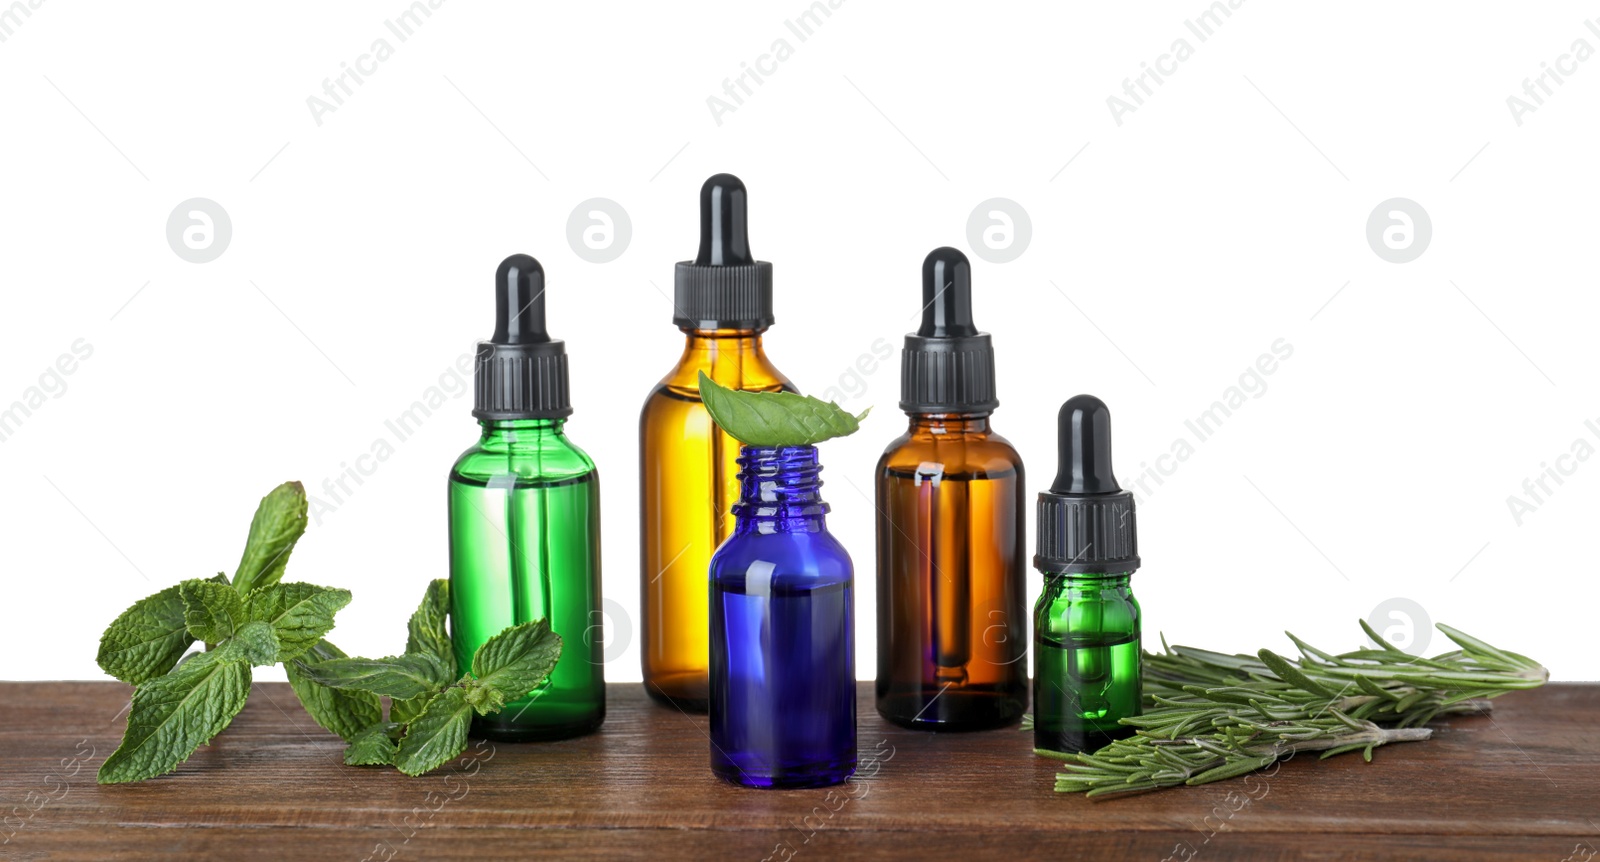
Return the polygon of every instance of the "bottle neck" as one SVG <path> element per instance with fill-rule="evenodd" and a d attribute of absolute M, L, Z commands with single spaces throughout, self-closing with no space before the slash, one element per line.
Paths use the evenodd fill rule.
<path fill-rule="evenodd" d="M 564 426 L 567 420 L 563 418 L 549 419 L 479 420 L 482 431 L 480 442 L 485 448 L 496 449 L 537 448 L 544 443 L 565 437 Z"/>
<path fill-rule="evenodd" d="M 774 390 L 791 388 L 787 380 L 771 363 L 764 352 L 762 334 L 766 330 L 744 329 L 709 330 L 682 328 L 686 338 L 684 350 L 677 364 L 662 382 L 667 386 L 685 393 L 698 392 L 698 374 L 703 371 L 718 383 L 736 390 Z"/>
<path fill-rule="evenodd" d="M 830 508 L 820 497 L 820 464 L 815 446 L 801 446 L 774 448 L 743 446 L 738 457 L 739 466 L 740 498 L 730 509 L 737 519 L 736 533 L 819 532 L 825 530 L 825 515 Z"/>
<path fill-rule="evenodd" d="M 1097 573 L 1045 574 L 1047 590 L 1081 592 L 1127 591 L 1131 589 L 1131 572 L 1103 574 Z"/>
<path fill-rule="evenodd" d="M 762 330 L 748 329 L 718 329 L 714 330 L 682 328 L 686 336 L 684 362 L 710 362 L 718 358 L 727 358 L 730 354 L 755 357 L 763 354 Z"/>
<path fill-rule="evenodd" d="M 910 434 L 951 435 L 984 434 L 990 433 L 990 412 L 975 413 L 908 414 Z"/>
<path fill-rule="evenodd" d="M 765 329 L 703 329 L 687 327 L 679 327 L 686 337 L 687 346 L 720 346 L 724 349 L 738 347 L 759 350 Z"/>

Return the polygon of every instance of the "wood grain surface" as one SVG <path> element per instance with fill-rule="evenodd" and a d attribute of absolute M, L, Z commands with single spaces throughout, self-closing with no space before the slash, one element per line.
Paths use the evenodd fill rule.
<path fill-rule="evenodd" d="M 130 687 L 114 682 L 0 683 L 0 860 L 91 859 L 361 860 L 486 859 L 1052 859 L 1422 859 L 1584 861 L 1600 855 L 1600 685 L 1554 685 L 1497 699 L 1492 716 L 1460 717 L 1439 726 L 1434 740 L 1379 748 L 1370 766 L 1356 754 L 1319 762 L 1306 755 L 1254 778 L 1099 802 L 1052 791 L 1054 764 L 1031 755 L 1031 734 L 1010 730 L 948 736 L 902 730 L 878 719 L 866 683 L 860 688 L 861 779 L 831 790 L 757 791 L 722 784 L 709 772 L 705 719 L 648 702 L 638 683 L 609 686 L 609 717 L 599 734 L 564 742 L 522 745 L 477 743 L 456 763 L 422 778 L 341 764 L 342 743 L 309 720 L 286 684 L 255 684 L 247 708 L 228 729 L 171 776 L 130 785 L 98 787 L 93 774 L 120 739 Z"/>

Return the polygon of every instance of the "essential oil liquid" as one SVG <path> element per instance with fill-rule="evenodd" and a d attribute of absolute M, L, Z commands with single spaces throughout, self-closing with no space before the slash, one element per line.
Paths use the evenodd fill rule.
<path fill-rule="evenodd" d="M 886 466 L 880 477 L 878 588 L 879 636 L 877 709 L 895 723 L 916 728 L 974 730 L 1008 725 L 1020 719 L 1026 704 L 1026 610 L 1022 572 L 1021 477 L 1009 447 L 982 440 L 970 444 L 969 463 L 985 461 L 1000 468 L 945 472 L 952 465 L 929 462 L 912 471 Z"/>
<path fill-rule="evenodd" d="M 712 700 L 710 719 L 714 744 L 711 755 L 713 772 L 726 779 L 745 786 L 772 788 L 816 787 L 837 784 L 855 771 L 856 746 L 852 587 L 847 583 L 791 585 L 756 562 L 741 583 L 718 583 L 713 587 L 712 614 L 712 676 L 726 681 L 723 696 Z"/>
<path fill-rule="evenodd" d="M 465 673 L 478 646 L 507 627 L 544 618 L 562 639 L 562 654 L 548 680 L 525 698 L 507 704 L 498 714 L 473 717 L 473 735 L 504 741 L 532 741 L 564 738 L 595 730 L 604 719 L 603 646 L 599 619 L 591 615 L 600 605 L 598 486 L 595 472 L 568 479 L 533 481 L 509 472 L 483 479 L 453 471 L 449 483 L 454 644 L 458 667 Z"/>
<path fill-rule="evenodd" d="M 1060 640 L 1038 635 L 1034 643 L 1036 670 L 1034 701 L 1036 748 L 1062 752 L 1092 752 L 1111 742 L 1134 734 L 1135 728 L 1117 723 L 1120 718 L 1140 715 L 1141 700 L 1140 643 L 1138 637 Z"/>

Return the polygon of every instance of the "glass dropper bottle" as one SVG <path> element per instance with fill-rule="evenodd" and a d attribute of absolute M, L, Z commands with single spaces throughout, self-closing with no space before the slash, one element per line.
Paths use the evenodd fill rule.
<path fill-rule="evenodd" d="M 734 532 L 736 519 L 730 512 L 740 497 L 740 443 L 714 424 L 701 400 L 698 379 L 701 372 L 728 389 L 751 392 L 794 391 L 792 383 L 767 359 L 762 336 L 773 323 L 773 265 L 754 257 L 748 239 L 748 193 L 741 179 L 730 174 L 716 174 L 705 181 L 700 192 L 700 236 L 697 258 L 675 265 L 674 322 L 685 334 L 685 347 L 676 365 L 651 391 L 640 414 L 640 573 L 643 683 L 651 698 L 687 711 L 706 711 L 708 703 L 709 641 L 708 565 L 715 549 Z"/>
<path fill-rule="evenodd" d="M 879 461 L 876 479 L 877 527 L 877 709 L 884 718 L 902 726 L 935 730 L 979 730 L 1012 724 L 1021 718 L 1027 699 L 1024 469 L 1019 454 L 989 424 L 997 404 L 992 340 L 973 323 L 971 266 L 962 251 L 947 247 L 933 250 L 922 264 L 922 322 L 917 332 L 906 336 L 902 359 L 901 407 L 910 419 L 907 431 L 891 443 Z"/>
<path fill-rule="evenodd" d="M 506 258 L 496 271 L 496 327 L 492 338 L 478 345 L 473 414 L 481 425 L 481 438 L 457 459 L 448 480 L 451 623 L 457 665 L 464 673 L 480 645 L 510 626 L 545 618 L 562 640 L 561 656 L 547 681 L 493 715 L 473 718 L 471 733 L 477 737 L 510 742 L 559 739 L 594 731 L 605 718 L 605 695 L 601 606 L 599 478 L 594 462 L 567 437 L 565 426 L 571 413 L 565 344 L 546 333 L 546 275 L 537 259 L 521 254 Z"/>
<path fill-rule="evenodd" d="M 1139 564 L 1133 494 L 1120 488 L 1112 471 L 1110 415 L 1105 403 L 1091 395 L 1078 395 L 1065 402 L 1058 413 L 1059 470 L 1049 490 L 1039 494 L 1035 565 L 1047 580 L 1035 608 L 1034 747 L 1055 752 L 1094 751 L 1135 731 L 1118 720 L 1141 714 L 1141 611 L 1128 583 Z"/>

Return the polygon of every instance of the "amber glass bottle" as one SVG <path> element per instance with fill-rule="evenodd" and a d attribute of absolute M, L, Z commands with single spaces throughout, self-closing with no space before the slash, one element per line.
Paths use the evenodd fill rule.
<path fill-rule="evenodd" d="M 972 324 L 970 268 L 964 254 L 944 247 L 929 254 L 923 265 L 923 322 L 917 333 L 907 336 L 902 365 L 902 407 L 911 419 L 908 431 L 890 445 L 879 462 L 876 481 L 878 650 L 877 707 L 883 717 L 903 726 L 939 730 L 978 730 L 1017 722 L 1025 709 L 1027 692 L 1024 491 L 1023 464 L 1014 448 L 990 428 L 990 414 L 996 407 L 991 339 Z"/>
<path fill-rule="evenodd" d="M 765 358 L 761 335 L 772 323 L 772 264 L 754 260 L 748 249 L 746 191 L 738 178 L 723 173 L 708 179 L 701 190 L 701 242 L 696 261 L 677 264 L 674 321 L 686 335 L 685 349 L 677 364 L 647 397 L 640 419 L 641 515 L 642 666 L 645 689 L 654 698 L 688 710 L 705 711 L 709 692 L 709 562 L 714 551 L 735 530 L 731 507 L 740 498 L 738 442 L 714 425 L 697 392 L 699 371 L 727 388 L 748 391 L 794 390 L 792 384 Z"/>

